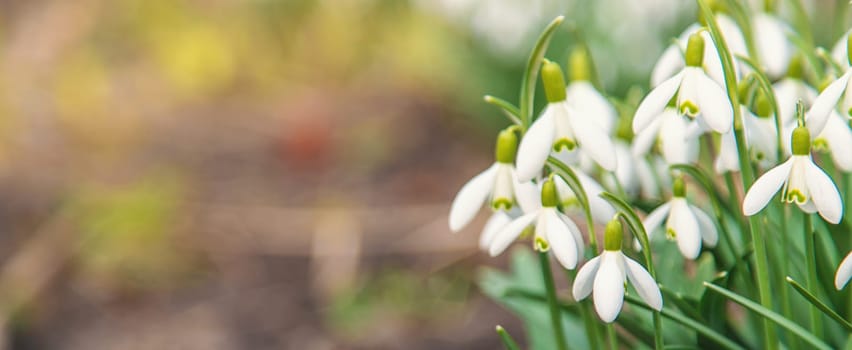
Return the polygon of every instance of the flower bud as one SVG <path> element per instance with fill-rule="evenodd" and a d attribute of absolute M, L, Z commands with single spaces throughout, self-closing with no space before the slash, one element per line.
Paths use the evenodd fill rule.
<path fill-rule="evenodd" d="M 518 145 L 518 140 L 515 132 L 511 129 L 505 129 L 499 133 L 496 145 L 495 152 L 496 162 L 510 164 L 514 163 Z"/>
<path fill-rule="evenodd" d="M 541 193 L 541 201 L 542 207 L 548 208 L 552 208 L 557 206 L 559 202 L 559 198 L 557 188 L 552 178 L 549 178 L 543 183 Z"/>
<path fill-rule="evenodd" d="M 566 84 L 564 78 L 563 72 L 558 64 L 545 59 L 541 69 L 541 75 L 547 100 L 551 103 L 563 101 L 566 99 Z"/>
<path fill-rule="evenodd" d="M 764 92 L 759 91 L 755 99 L 754 104 L 754 108 L 755 114 L 759 117 L 770 117 L 772 113 L 772 107 L 770 103 L 768 98 Z"/>
<path fill-rule="evenodd" d="M 673 196 L 681 198 L 685 197 L 686 188 L 685 181 L 684 181 L 682 176 L 679 176 L 674 179 L 672 187 Z"/>
<path fill-rule="evenodd" d="M 591 66 L 588 50 L 583 46 L 579 46 L 571 52 L 569 59 L 569 75 L 570 81 L 591 81 L 592 75 L 592 64 Z"/>
<path fill-rule="evenodd" d="M 787 73 L 787 77 L 800 80 L 804 77 L 804 64 L 803 59 L 801 55 L 795 55 L 791 60 L 788 67 Z"/>
<path fill-rule="evenodd" d="M 685 57 L 686 65 L 692 67 L 702 67 L 705 44 L 704 40 L 699 31 L 690 35 L 688 40 L 686 52 Z"/>
<path fill-rule="evenodd" d="M 611 220 L 605 227 L 604 244 L 604 249 L 607 251 L 621 251 L 622 247 L 623 234 L 622 225 L 619 219 L 616 217 Z"/>
<path fill-rule="evenodd" d="M 792 136 L 792 151 L 793 155 L 809 155 L 811 143 L 810 142 L 810 133 L 807 128 L 803 126 L 799 126 L 794 129 Z"/>

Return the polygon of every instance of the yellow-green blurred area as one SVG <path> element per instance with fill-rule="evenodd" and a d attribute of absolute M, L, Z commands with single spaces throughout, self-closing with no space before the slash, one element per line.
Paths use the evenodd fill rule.
<path fill-rule="evenodd" d="M 508 122 L 497 110 L 481 101 L 485 92 L 515 102 L 525 59 L 541 27 L 558 14 L 567 14 L 570 23 L 556 35 L 547 57 L 564 63 L 570 47 L 583 37 L 595 57 L 603 87 L 618 95 L 634 84 L 645 86 L 649 69 L 670 38 L 694 20 L 695 5 L 684 1 L 402 0 L 2 0 L 0 8 L 0 347 L 19 349 L 494 349 L 500 344 L 493 327 L 501 323 L 523 341 L 519 322 L 475 289 L 476 267 L 503 264 L 476 251 L 482 216 L 461 234 L 450 235 L 446 221 L 451 199 L 466 180 L 493 162 L 491 137 Z"/>

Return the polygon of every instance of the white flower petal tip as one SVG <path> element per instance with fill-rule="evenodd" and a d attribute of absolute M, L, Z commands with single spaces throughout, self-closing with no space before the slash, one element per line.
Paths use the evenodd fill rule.
<path fill-rule="evenodd" d="M 733 109 L 725 91 L 721 86 L 702 72 L 702 74 L 696 74 L 698 86 L 698 92 L 699 106 L 704 121 L 715 131 L 721 133 L 726 133 L 731 130 L 733 123 Z"/>
<path fill-rule="evenodd" d="M 619 314 L 623 304 L 625 273 L 624 259 L 621 252 L 604 252 L 601 257 L 602 260 L 594 281 L 593 292 L 593 298 L 595 309 L 601 320 L 607 323 L 613 322 Z"/>
<path fill-rule="evenodd" d="M 572 293 L 575 300 L 583 300 L 591 294 L 593 290 L 594 279 L 597 274 L 601 260 L 600 255 L 590 260 L 581 267 L 576 276 L 572 289 Z"/>
<path fill-rule="evenodd" d="M 762 210 L 768 203 L 775 194 L 787 180 L 790 174 L 791 169 L 793 165 L 793 158 L 792 158 L 770 170 L 757 179 L 748 190 L 743 201 L 742 209 L 744 215 L 749 216 L 753 215 Z"/>
<path fill-rule="evenodd" d="M 492 191 L 497 173 L 497 163 L 490 167 L 467 182 L 461 189 L 452 203 L 449 218 L 449 226 L 451 231 L 457 232 L 464 228 L 476 215 Z"/>
<path fill-rule="evenodd" d="M 541 213 L 546 216 L 544 220 L 546 227 L 546 234 L 547 238 L 550 242 L 552 251 L 561 265 L 568 270 L 572 270 L 576 267 L 579 257 L 578 252 L 579 252 L 574 235 L 569 227 L 569 223 L 563 220 L 557 213 L 555 209 L 545 209 L 548 211 Z"/>
<path fill-rule="evenodd" d="M 537 217 L 539 213 L 529 213 L 518 218 L 508 224 L 496 234 L 490 243 L 488 251 L 491 256 L 494 257 L 500 254 L 514 242 L 517 238 Z"/>
<path fill-rule="evenodd" d="M 835 286 L 838 291 L 844 288 L 852 277 L 852 252 L 849 252 L 843 260 L 838 267 L 835 277 Z"/>
<path fill-rule="evenodd" d="M 809 130 L 813 139 L 822 132 L 827 122 L 831 112 L 834 110 L 838 102 L 843 95 L 848 85 L 852 71 L 848 71 L 832 83 L 818 95 L 806 115 L 806 126 Z"/>
<path fill-rule="evenodd" d="M 808 161 L 805 173 L 805 177 L 811 198 L 820 216 L 832 224 L 838 224 L 842 218 L 843 212 L 843 206 L 840 194 L 836 186 L 828 175 L 814 163 Z"/>
<path fill-rule="evenodd" d="M 640 296 L 649 306 L 658 311 L 662 310 L 663 302 L 661 292 L 658 285 L 647 270 L 635 261 L 629 258 L 625 257 L 627 277 L 630 282 L 634 287 Z"/>
<path fill-rule="evenodd" d="M 685 74 L 681 72 L 663 82 L 656 87 L 644 98 L 635 112 L 632 126 L 634 133 L 639 133 L 651 123 L 656 116 L 660 115 L 668 103 L 678 90 Z"/>
<path fill-rule="evenodd" d="M 516 166 L 516 173 L 520 182 L 526 182 L 531 180 L 537 176 L 541 171 L 550 153 L 556 132 L 555 128 L 554 117 L 552 108 L 548 107 L 543 113 L 531 126 L 520 142 L 517 153 Z"/>

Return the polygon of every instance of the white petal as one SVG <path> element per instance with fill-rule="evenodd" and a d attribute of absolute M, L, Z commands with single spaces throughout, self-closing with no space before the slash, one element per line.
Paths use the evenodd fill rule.
<path fill-rule="evenodd" d="M 451 231 L 457 232 L 466 226 L 475 216 L 493 189 L 495 178 L 497 171 L 497 165 L 496 163 L 470 180 L 464 185 L 456 196 L 451 206 L 449 218 L 449 224 Z"/>
<path fill-rule="evenodd" d="M 483 251 L 487 251 L 491 242 L 496 235 L 501 230 L 512 221 L 511 217 L 506 212 L 499 210 L 500 211 L 495 211 L 486 223 L 480 236 L 479 246 Z"/>
<path fill-rule="evenodd" d="M 673 230 L 676 236 L 678 247 L 684 257 L 694 260 L 700 254 L 701 248 L 701 237 L 699 231 L 699 225 L 697 219 L 688 206 L 687 201 L 683 198 L 674 198 L 672 202 L 671 210 L 667 224 L 667 228 Z"/>
<path fill-rule="evenodd" d="M 640 191 L 638 178 L 636 176 L 636 170 L 635 163 L 637 159 L 633 157 L 629 148 L 630 146 L 624 141 L 620 139 L 616 139 L 614 142 L 616 153 L 618 166 L 614 174 L 621 186 L 627 196 L 633 199 Z"/>
<path fill-rule="evenodd" d="M 599 196 L 604 190 L 600 184 L 592 178 L 583 172 L 575 172 L 579 180 L 581 185 L 586 193 L 589 201 L 590 210 L 593 218 L 596 222 L 605 224 L 610 221 L 615 214 L 615 209 L 604 199 Z"/>
<path fill-rule="evenodd" d="M 663 302 L 660 290 L 656 282 L 645 268 L 635 261 L 625 256 L 627 277 L 640 296 L 649 306 L 658 311 L 662 310 Z"/>
<path fill-rule="evenodd" d="M 733 111 L 729 100 L 725 91 L 722 86 L 703 74 L 696 75 L 698 82 L 698 102 L 702 117 L 707 124 L 715 131 L 721 133 L 725 133 L 732 129 L 733 121 Z"/>
<path fill-rule="evenodd" d="M 652 166 L 647 159 L 637 159 L 636 166 L 638 178 L 642 188 L 641 195 L 645 198 L 655 198 L 659 196 L 661 183 L 658 183 L 658 178 Z M 660 182 L 666 181 L 664 179 Z"/>
<path fill-rule="evenodd" d="M 850 34 L 852 34 L 852 28 L 842 36 L 840 38 L 834 46 L 831 52 L 831 56 L 833 60 L 834 60 L 844 68 L 848 68 L 849 66 L 847 50 L 847 40 Z"/>
<path fill-rule="evenodd" d="M 783 76 L 787 69 L 791 55 L 791 49 L 790 44 L 787 38 L 785 26 L 778 18 L 764 13 L 759 13 L 754 16 L 753 22 L 755 37 L 760 38 L 756 43 L 758 55 L 770 78 L 774 79 Z"/>
<path fill-rule="evenodd" d="M 712 219 L 703 211 L 699 208 L 693 205 L 689 206 L 695 216 L 699 224 L 700 232 L 703 243 L 709 247 L 713 247 L 717 245 L 718 239 L 718 233 Z"/>
<path fill-rule="evenodd" d="M 825 126 L 831 111 L 834 110 L 837 104 L 847 87 L 852 71 L 849 71 L 836 80 L 820 93 L 807 113 L 806 120 L 806 126 L 809 130 L 812 138 L 820 134 Z"/>
<path fill-rule="evenodd" d="M 601 256 L 601 261 L 600 266 L 594 280 L 593 293 L 594 304 L 597 313 L 602 320 L 607 323 L 613 322 L 619 314 L 623 303 L 625 275 L 623 256 L 620 251 L 614 252 L 605 251 Z"/>
<path fill-rule="evenodd" d="M 530 181 L 524 182 L 520 182 L 516 170 L 512 169 L 511 174 L 513 184 L 515 199 L 518 203 L 524 213 L 530 213 L 538 210 L 541 208 L 540 193 L 538 186 Z"/>
<path fill-rule="evenodd" d="M 579 146 L 583 152 L 589 156 L 603 168 L 610 171 L 614 171 L 617 165 L 617 161 L 614 146 L 609 135 L 602 130 L 590 120 L 593 116 L 582 115 L 573 110 L 569 109 L 569 119 L 571 126 L 575 133 Z"/>
<path fill-rule="evenodd" d="M 589 118 L 602 130 L 607 134 L 611 134 L 615 126 L 616 120 L 618 116 L 614 107 L 592 84 L 587 81 L 574 81 L 569 84 L 566 91 L 567 102 L 578 112 L 585 118 Z"/>
<path fill-rule="evenodd" d="M 637 157 L 642 156 L 648 153 L 654 144 L 658 136 L 663 120 L 661 117 L 656 117 L 647 127 L 635 135 L 632 146 L 631 147 L 632 155 Z"/>
<path fill-rule="evenodd" d="M 637 133 L 641 131 L 650 124 L 655 117 L 659 116 L 678 89 L 685 73 L 681 72 L 665 81 L 652 90 L 643 100 L 636 111 L 632 124 L 633 131 Z"/>
<path fill-rule="evenodd" d="M 570 232 L 574 240 L 577 251 L 578 260 L 582 259 L 584 251 L 584 243 L 581 232 L 571 218 L 562 213 L 557 211 L 557 216 L 563 221 Z"/>
<path fill-rule="evenodd" d="M 516 219 L 507 225 L 495 235 L 490 244 L 489 253 L 492 257 L 501 254 L 507 247 L 513 243 L 522 232 L 526 228 L 537 218 L 538 213 L 529 213 Z"/>
<path fill-rule="evenodd" d="M 671 206 L 671 202 L 666 202 L 655 209 L 648 215 L 647 215 L 643 221 L 643 225 L 646 231 L 649 236 L 649 240 L 654 232 L 656 232 L 663 222 L 668 216 Z"/>
<path fill-rule="evenodd" d="M 666 116 L 662 118 L 664 122 L 660 130 L 660 134 L 663 156 L 668 164 L 682 164 L 693 163 L 697 160 L 699 150 L 698 143 L 699 139 L 692 137 L 688 137 L 686 133 L 688 124 L 684 117 L 678 115 L 675 110 L 667 109 Z"/>
<path fill-rule="evenodd" d="M 850 252 L 843 260 L 838 267 L 835 278 L 835 286 L 837 290 L 842 290 L 849 281 L 852 276 L 852 252 Z"/>
<path fill-rule="evenodd" d="M 747 216 L 754 215 L 765 207 L 769 201 L 786 181 L 790 173 L 794 158 L 791 158 L 783 163 L 768 171 L 755 181 L 748 190 L 743 201 L 743 214 Z"/>
<path fill-rule="evenodd" d="M 720 149 L 714 164 L 715 173 L 721 174 L 728 172 L 735 172 L 739 171 L 739 156 L 734 133 L 733 130 L 721 135 L 720 140 Z"/>
<path fill-rule="evenodd" d="M 586 298 L 592 292 L 595 278 L 597 274 L 601 260 L 601 256 L 596 256 L 590 260 L 580 268 L 573 282 L 572 292 L 574 299 L 579 301 Z"/>
<path fill-rule="evenodd" d="M 554 208 L 544 213 L 547 227 L 547 238 L 550 244 L 552 250 L 557 259 L 563 267 L 570 270 L 576 267 L 579 257 L 577 253 L 576 241 L 565 223 L 557 214 Z"/>
<path fill-rule="evenodd" d="M 832 158 L 839 168 L 847 172 L 852 171 L 852 144 L 852 130 L 841 116 L 835 112 L 832 112 L 825 128 L 819 138 L 825 138 L 831 153 Z"/>
<path fill-rule="evenodd" d="M 839 192 L 832 180 L 825 172 L 812 162 L 808 162 L 806 170 L 806 179 L 809 193 L 820 215 L 827 221 L 834 224 L 840 223 L 843 213 L 843 206 Z"/>
<path fill-rule="evenodd" d="M 683 68 L 685 64 L 680 48 L 675 45 L 670 45 L 663 53 L 658 60 L 653 68 L 651 75 L 651 86 L 655 87 L 659 85 L 669 78 L 673 76 Z"/>
<path fill-rule="evenodd" d="M 529 181 L 536 177 L 541 171 L 551 151 L 555 135 L 554 110 L 555 106 L 551 103 L 545 110 L 539 118 L 534 122 L 521 140 L 517 154 L 516 165 L 516 170 L 518 178 L 521 182 Z"/>

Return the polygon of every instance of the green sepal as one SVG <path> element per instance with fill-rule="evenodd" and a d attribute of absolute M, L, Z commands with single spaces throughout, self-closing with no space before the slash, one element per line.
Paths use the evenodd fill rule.
<path fill-rule="evenodd" d="M 559 64 L 545 59 L 542 65 L 541 72 L 542 81 L 548 102 L 552 103 L 564 101 L 566 98 L 566 85 L 563 72 Z"/>
<path fill-rule="evenodd" d="M 806 155 L 810 154 L 810 149 L 811 145 L 810 140 L 810 133 L 807 128 L 803 126 L 799 126 L 794 129 L 792 136 L 792 151 L 793 155 Z"/>
<path fill-rule="evenodd" d="M 622 247 L 623 235 L 623 228 L 619 218 L 615 217 L 605 226 L 604 247 L 605 251 L 621 251 Z"/>
<path fill-rule="evenodd" d="M 701 67 L 703 63 L 703 59 L 705 47 L 705 43 L 703 38 L 700 32 L 690 34 L 688 41 L 685 56 L 686 65 L 692 67 Z"/>
<path fill-rule="evenodd" d="M 497 162 L 501 163 L 510 164 L 514 163 L 518 147 L 518 139 L 516 134 L 513 129 L 509 128 L 500 132 L 497 139 L 495 150 L 495 157 Z"/>
<path fill-rule="evenodd" d="M 541 201 L 542 207 L 548 208 L 552 208 L 556 207 L 559 203 L 559 198 L 557 188 L 552 178 L 549 178 L 543 183 L 541 193 Z"/>

